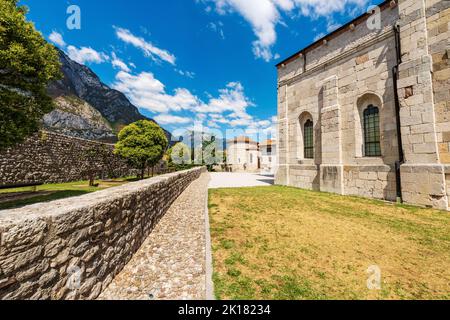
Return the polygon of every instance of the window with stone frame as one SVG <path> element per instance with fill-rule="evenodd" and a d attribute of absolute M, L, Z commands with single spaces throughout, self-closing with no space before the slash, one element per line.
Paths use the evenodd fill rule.
<path fill-rule="evenodd" d="M 307 120 L 304 125 L 304 136 L 303 134 L 304 142 L 304 158 L 307 159 L 314 159 L 314 134 L 313 123 L 311 120 Z"/>
<path fill-rule="evenodd" d="M 366 157 L 377 157 L 381 156 L 381 147 L 380 136 L 381 138 L 380 129 L 380 123 L 379 108 L 372 105 L 369 105 L 364 111 L 363 115 L 364 121 L 364 148 Z"/>

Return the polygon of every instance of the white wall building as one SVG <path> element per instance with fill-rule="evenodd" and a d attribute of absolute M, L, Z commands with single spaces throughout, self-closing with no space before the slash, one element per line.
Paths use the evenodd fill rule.
<path fill-rule="evenodd" d="M 275 174 L 277 169 L 277 155 L 276 142 L 273 140 L 267 140 L 262 143 L 260 143 L 259 148 L 260 157 L 261 161 L 261 173 L 271 174 Z"/>
<path fill-rule="evenodd" d="M 260 161 L 258 143 L 252 140 L 248 137 L 241 136 L 227 141 L 227 163 L 229 168 L 234 172 L 258 172 L 261 164 Z"/>

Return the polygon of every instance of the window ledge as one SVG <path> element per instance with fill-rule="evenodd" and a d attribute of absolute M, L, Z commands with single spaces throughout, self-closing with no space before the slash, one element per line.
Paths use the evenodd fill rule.
<path fill-rule="evenodd" d="M 314 165 L 315 163 L 315 159 L 311 159 L 297 158 L 298 165 L 299 164 Z"/>
<path fill-rule="evenodd" d="M 368 164 L 370 165 L 375 164 L 384 164 L 384 157 L 380 156 L 382 157 L 355 157 L 356 162 L 358 165 L 358 163 L 363 165 Z"/>

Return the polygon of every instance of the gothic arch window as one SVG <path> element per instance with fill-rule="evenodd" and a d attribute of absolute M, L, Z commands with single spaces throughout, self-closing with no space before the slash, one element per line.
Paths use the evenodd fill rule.
<path fill-rule="evenodd" d="M 314 130 L 313 121 L 309 119 L 305 122 L 303 130 L 304 136 L 303 134 L 304 142 L 304 158 L 307 159 L 314 159 Z"/>
<path fill-rule="evenodd" d="M 364 124 L 364 148 L 366 157 L 376 157 L 381 156 L 380 127 L 380 119 L 379 108 L 370 104 L 363 112 Z"/>
<path fill-rule="evenodd" d="M 354 116 L 355 122 L 355 154 L 356 158 L 369 157 L 381 157 L 383 153 L 382 128 L 383 128 L 383 112 L 384 108 L 382 99 L 374 93 L 368 92 L 357 99 Z"/>
<path fill-rule="evenodd" d="M 314 143 L 314 121 L 312 115 L 308 112 L 304 112 L 298 117 L 297 133 L 298 131 L 297 138 L 297 159 L 300 160 L 314 159 L 315 150 Z"/>

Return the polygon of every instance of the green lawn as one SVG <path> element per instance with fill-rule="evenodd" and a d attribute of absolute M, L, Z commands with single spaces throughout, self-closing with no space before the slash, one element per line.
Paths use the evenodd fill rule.
<path fill-rule="evenodd" d="M 215 293 L 218 299 L 450 299 L 450 213 L 416 207 L 390 204 L 384 202 L 276 186 L 266 187 L 210 190 L 209 201 L 213 249 Z M 369 275 L 367 271 L 370 266 L 378 266 L 381 271 L 381 290 L 369 290 L 367 286 Z"/>
<path fill-rule="evenodd" d="M 95 181 L 100 185 L 97 187 L 89 187 L 88 181 L 83 181 L 58 184 L 48 184 L 36 187 L 36 189 L 29 187 L 0 190 L 0 210 L 16 208 L 32 204 L 51 201 L 66 198 L 78 196 L 121 185 L 136 180 L 133 178 L 126 178 L 122 179 L 118 179 L 110 181 Z M 9 199 L 5 196 L 14 196 L 18 199 Z"/>

